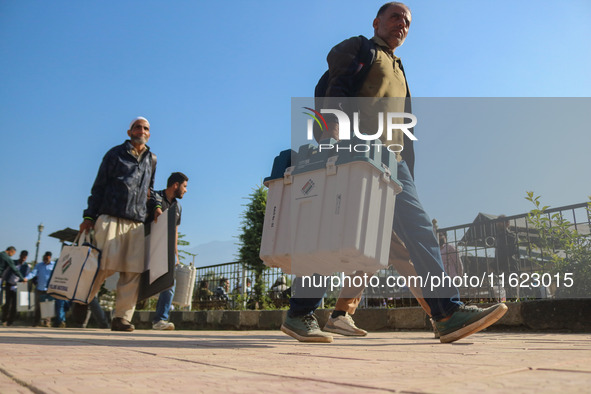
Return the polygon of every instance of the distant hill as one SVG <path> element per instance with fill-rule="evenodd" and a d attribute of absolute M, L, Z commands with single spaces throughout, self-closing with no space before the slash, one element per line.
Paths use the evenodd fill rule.
<path fill-rule="evenodd" d="M 227 263 L 236 261 L 236 256 L 238 251 L 237 240 L 230 240 L 226 241 L 214 241 L 207 243 L 198 245 L 192 248 L 187 249 L 188 252 L 198 254 L 195 258 L 195 266 L 198 267 Z M 185 257 L 184 263 L 188 263 L 191 261 L 189 257 Z"/>

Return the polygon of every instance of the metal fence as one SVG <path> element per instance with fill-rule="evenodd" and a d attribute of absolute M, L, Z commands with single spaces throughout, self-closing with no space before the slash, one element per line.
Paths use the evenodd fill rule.
<path fill-rule="evenodd" d="M 447 237 L 447 247 L 441 248 L 445 272 L 462 279 L 453 282 L 459 290 L 463 301 L 495 301 L 549 298 L 555 297 L 557 289 L 550 252 L 564 257 L 565 251 L 554 247 L 550 251 L 541 247 L 541 234 L 527 219 L 528 213 L 506 217 L 480 214 L 472 223 L 433 230 Z M 241 309 L 255 307 L 249 303 L 255 278 L 254 271 L 246 269 L 238 262 L 197 268 L 197 280 L 193 309 Z M 380 308 L 414 306 L 419 305 L 408 288 L 383 289 L 367 287 L 359 307 L 375 307 Z M 587 202 L 546 210 L 543 215 L 547 218 L 550 226 L 557 224 L 557 218 L 568 221 L 570 229 L 590 238 L 591 220 Z M 274 268 L 269 268 L 263 272 L 264 293 L 271 302 L 271 307 L 286 307 L 288 303 L 288 290 L 294 277 Z M 381 279 L 399 276 L 395 269 L 389 267 L 374 274 Z M 339 295 L 339 288 L 326 293 L 325 300 L 329 307 Z M 210 294 L 201 288 L 206 287 L 212 294 L 220 286 L 224 288 L 226 298 Z M 533 287 L 534 273 L 538 275 L 538 283 Z M 478 279 L 478 283 L 470 282 L 470 278 Z M 580 262 L 589 266 L 591 261 Z"/>
<path fill-rule="evenodd" d="M 193 309 L 197 310 L 220 309 L 243 309 L 256 307 L 251 302 L 253 298 L 256 275 L 254 270 L 248 269 L 238 262 L 221 264 L 196 268 L 196 288 L 193 300 Z M 270 268 L 263 271 L 262 276 L 263 292 L 268 307 L 282 308 L 288 304 L 289 290 L 294 276 L 283 273 L 280 269 Z"/>
<path fill-rule="evenodd" d="M 554 297 L 560 287 L 569 282 L 569 277 L 555 272 L 552 256 L 566 257 L 567 251 L 561 248 L 559 241 L 553 246 L 548 247 L 548 239 L 544 240 L 539 230 L 528 218 L 528 213 L 504 217 L 479 214 L 473 223 L 439 229 L 437 233 L 446 235 L 450 247 L 447 254 L 441 253 L 445 264 L 455 260 L 460 262 L 463 273 L 472 278 L 484 278 L 479 286 L 462 286 L 459 291 L 463 299 L 537 299 Z M 591 218 L 587 203 L 582 203 L 545 210 L 541 217 L 547 219 L 548 228 L 558 227 L 560 222 L 567 221 L 569 230 L 575 230 L 584 237 L 590 239 Z M 590 261 L 581 261 L 580 264 L 591 266 Z"/>

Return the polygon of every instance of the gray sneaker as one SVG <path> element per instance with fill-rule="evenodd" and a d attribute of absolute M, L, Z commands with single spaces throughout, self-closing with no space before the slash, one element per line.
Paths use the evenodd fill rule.
<path fill-rule="evenodd" d="M 173 330 L 176 328 L 175 327 L 174 323 L 161 320 L 153 324 L 152 327 L 153 330 Z"/>
<path fill-rule="evenodd" d="M 330 317 L 327 322 L 322 331 L 326 331 L 346 336 L 366 336 L 368 331 L 361 329 L 356 326 L 351 316 L 348 313 L 343 316 L 339 316 L 335 318 Z"/>
<path fill-rule="evenodd" d="M 466 337 L 472 334 L 482 330 L 498 321 L 506 312 L 508 308 L 505 304 L 500 303 L 485 309 L 471 305 L 467 306 L 463 305 L 451 315 L 451 317 L 445 321 L 437 321 L 435 324 L 440 336 L 441 343 L 450 343 Z"/>
<path fill-rule="evenodd" d="M 295 317 L 288 316 L 281 327 L 281 331 L 301 342 L 311 342 L 332 343 L 334 338 L 330 335 L 320 330 L 316 317 L 312 314 Z"/>

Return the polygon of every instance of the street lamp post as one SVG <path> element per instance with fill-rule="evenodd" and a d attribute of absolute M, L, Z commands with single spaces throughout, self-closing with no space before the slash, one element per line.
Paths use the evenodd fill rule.
<path fill-rule="evenodd" d="M 38 225 L 38 239 L 36 245 L 35 261 L 34 263 L 36 264 L 38 260 L 38 256 L 40 243 L 42 231 L 44 230 L 44 227 L 42 223 Z"/>

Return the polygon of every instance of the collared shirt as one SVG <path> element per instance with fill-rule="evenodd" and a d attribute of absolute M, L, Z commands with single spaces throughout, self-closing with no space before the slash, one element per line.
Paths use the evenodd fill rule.
<path fill-rule="evenodd" d="M 129 151 L 132 155 L 133 156 L 137 159 L 139 159 L 141 155 L 145 150 L 146 152 L 146 147 L 144 147 L 144 148 L 141 152 L 137 150 L 133 145 L 132 143 L 132 147 L 130 151 Z"/>
<path fill-rule="evenodd" d="M 405 98 L 407 95 L 406 80 L 403 72 L 400 66 L 400 59 L 394 55 L 392 51 L 381 38 L 374 36 L 371 40 L 375 43 L 377 48 L 375 61 L 372 65 L 368 74 L 359 92 L 359 97 L 390 97 Z M 401 108 L 397 108 L 397 112 L 404 112 L 404 100 L 400 100 L 402 104 Z"/>
<path fill-rule="evenodd" d="M 403 72 L 400 67 L 400 59 L 394 55 L 392 51 L 381 38 L 374 36 L 372 39 L 376 45 L 376 58 L 370 69 L 366 78 L 359 91 L 359 97 L 367 97 L 376 98 L 379 100 L 367 100 L 361 101 L 360 105 L 362 124 L 361 128 L 373 132 L 378 129 L 378 123 L 379 117 L 375 116 L 379 113 L 387 114 L 389 112 L 396 112 L 400 113 L 404 112 L 407 93 L 406 80 Z M 392 137 L 389 141 L 385 133 L 383 133 L 381 139 L 384 144 L 398 144 L 402 146 L 404 142 L 402 131 L 398 130 L 394 130 Z M 404 123 L 404 119 L 394 119 L 394 123 Z M 384 116 L 383 125 L 387 125 L 387 120 Z M 399 161 L 401 156 L 397 154 Z M 379 98 L 386 98 L 380 101 Z"/>
<path fill-rule="evenodd" d="M 176 198 L 173 198 L 172 201 L 169 201 L 166 195 L 165 190 L 163 190 L 162 193 L 162 209 L 165 210 L 165 209 L 169 209 L 174 206 L 175 214 L 175 222 L 177 226 L 179 226 L 181 222 L 181 214 L 182 210 L 181 207 Z"/>
<path fill-rule="evenodd" d="M 176 226 L 179 226 L 181 224 L 181 220 L 182 208 L 180 204 L 176 198 L 173 198 L 172 201 L 169 201 L 166 195 L 166 189 L 163 190 L 157 191 L 153 194 L 155 194 L 155 200 L 159 205 L 162 211 L 169 209 L 174 206 L 175 222 Z M 150 222 L 154 220 L 154 215 L 153 215 L 155 207 L 150 207 L 150 213 L 149 220 Z"/>
<path fill-rule="evenodd" d="M 51 261 L 51 262 L 47 264 L 44 262 L 37 263 L 29 275 L 26 276 L 26 279 L 29 280 L 37 277 L 37 290 L 43 291 L 47 291 L 48 285 L 49 280 L 52 272 L 55 266 L 55 261 Z"/>
<path fill-rule="evenodd" d="M 360 36 L 347 39 L 333 47 L 327 57 L 329 69 L 329 78 L 325 96 L 321 108 L 339 108 L 345 111 L 359 111 L 359 129 L 363 134 L 374 135 L 379 129 L 379 122 L 383 119 L 383 131 L 387 128 L 387 119 L 380 118 L 378 114 L 382 112 L 384 116 L 389 112 L 397 112 L 412 113 L 410 106 L 410 94 L 401 61 L 380 37 L 374 37 L 370 40 L 375 46 L 375 58 L 370 52 L 359 56 L 361 49 L 368 50 L 364 37 Z M 404 135 L 403 131 L 395 128 L 392 133 L 382 132 L 380 139 L 384 144 L 389 145 L 393 144 L 404 145 L 404 150 L 396 155 L 398 160 L 405 159 L 412 176 L 414 167 L 414 150 L 412 140 Z M 362 74 L 362 80 L 356 78 L 357 72 L 361 71 L 367 61 L 371 61 L 371 67 Z M 393 124 L 409 123 L 406 117 L 402 119 L 391 119 Z M 362 87 L 357 88 L 360 82 Z M 367 59 L 372 56 L 373 60 Z"/>

